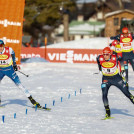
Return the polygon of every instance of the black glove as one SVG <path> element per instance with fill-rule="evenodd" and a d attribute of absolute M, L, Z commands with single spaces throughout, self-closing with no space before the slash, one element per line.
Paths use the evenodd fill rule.
<path fill-rule="evenodd" d="M 13 65 L 13 67 L 14 71 L 18 71 L 18 69 L 17 65 Z"/>
<path fill-rule="evenodd" d="M 118 60 L 121 61 L 122 59 L 121 55 L 120 57 L 119 55 Z"/>

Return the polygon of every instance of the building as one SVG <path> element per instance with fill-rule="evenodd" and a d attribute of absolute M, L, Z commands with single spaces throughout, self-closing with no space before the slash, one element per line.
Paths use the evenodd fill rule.
<path fill-rule="evenodd" d="M 105 17 L 106 26 L 105 27 L 105 36 L 107 37 L 114 36 L 120 33 L 120 29 L 121 23 L 123 20 L 130 20 L 134 19 L 134 11 L 132 11 L 127 9 L 123 9 L 125 10 L 119 10 L 112 12 L 106 14 Z"/>
<path fill-rule="evenodd" d="M 131 19 L 133 18 L 134 6 L 134 0 L 97 0 L 97 2 L 82 3 L 78 3 L 76 7 L 76 10 L 71 13 L 70 12 L 69 31 L 69 40 L 76 40 L 94 37 L 102 36 L 108 36 L 115 35 L 120 32 L 120 29 L 121 21 L 127 19 Z M 54 40 L 55 38 L 55 43 L 58 42 L 62 42 L 64 41 L 63 37 L 64 25 L 60 26 L 56 30 Z M 123 17 L 119 18 L 117 16 L 117 20 L 114 16 L 115 20 L 114 21 L 113 18 L 111 18 L 109 22 L 109 17 L 113 17 L 114 14 L 118 16 L 119 15 L 120 16 L 121 15 Z M 111 25 L 113 27 L 114 25 L 114 28 L 111 29 Z M 107 23 L 106 28 L 105 27 L 105 23 Z M 118 23 L 118 27 L 116 24 L 113 23 Z M 125 12 L 127 13 L 122 13 Z"/>
<path fill-rule="evenodd" d="M 96 37 L 105 36 L 101 34 L 103 34 L 103 30 L 105 27 L 105 22 L 101 21 L 97 21 L 93 22 L 89 21 L 80 21 L 82 22 L 78 21 L 72 21 L 69 26 L 69 40 L 74 40 L 87 39 L 92 37 Z"/>

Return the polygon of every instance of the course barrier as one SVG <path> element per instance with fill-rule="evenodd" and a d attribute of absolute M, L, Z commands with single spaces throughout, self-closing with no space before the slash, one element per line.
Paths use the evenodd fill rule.
<path fill-rule="evenodd" d="M 2 115 L 2 123 L 5 123 L 5 120 L 6 116 L 4 115 Z M 17 113 L 14 113 L 13 116 L 14 119 L 18 118 L 17 117 Z M 28 108 L 26 108 L 25 113 L 26 117 L 28 114 Z M 74 96 L 77 96 L 77 91 L 75 89 Z M 82 94 L 82 87 L 79 92 L 79 94 Z M 57 101 L 53 100 L 53 106 L 55 106 L 55 102 Z M 63 102 L 63 97 L 60 98 L 61 102 Z M 35 106 L 35 113 L 38 109 L 37 106 L 36 108 Z M 70 94 L 68 94 L 68 99 L 70 99 Z M 47 108 L 47 104 L 45 104 L 45 108 Z M 30 115 L 30 112 L 29 113 Z M 19 116 L 19 115 L 18 114 L 18 116 Z M 7 120 L 8 120 L 8 119 L 7 118 Z"/>
<path fill-rule="evenodd" d="M 22 47 L 21 54 L 21 59 L 37 57 L 45 58 L 47 61 L 52 62 L 70 63 L 96 63 L 96 57 L 103 52 L 102 51 L 101 49 L 73 49 L 69 48 L 71 49 L 59 48 L 35 48 L 31 47 L 25 48 L 27 47 Z"/>

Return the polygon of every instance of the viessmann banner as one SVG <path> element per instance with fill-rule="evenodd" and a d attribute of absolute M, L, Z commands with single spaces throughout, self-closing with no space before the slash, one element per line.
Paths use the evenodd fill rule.
<path fill-rule="evenodd" d="M 97 49 L 67 49 L 51 48 L 47 48 L 47 50 L 46 50 L 43 48 L 24 48 L 23 46 L 21 53 L 21 58 L 23 59 L 25 58 L 40 57 L 44 58 L 50 62 L 54 62 L 71 63 L 96 63 L 96 57 L 103 52 L 101 51 L 103 50 Z M 46 55 L 45 53 L 46 51 Z"/>
<path fill-rule="evenodd" d="M 22 32 L 23 20 L 24 8 L 25 0 L 0 0 L 0 39 L 4 40 L 4 41 L 7 47 L 8 46 L 12 47 L 15 52 L 16 56 L 16 59 L 17 63 L 20 63 L 20 57 L 22 37 Z"/>

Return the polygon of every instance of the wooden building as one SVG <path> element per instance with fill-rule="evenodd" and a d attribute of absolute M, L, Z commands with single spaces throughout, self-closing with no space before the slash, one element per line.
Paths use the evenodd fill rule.
<path fill-rule="evenodd" d="M 106 26 L 105 29 L 105 36 L 107 37 L 114 36 L 120 33 L 120 28 L 122 20 L 130 20 L 134 19 L 134 11 L 128 10 L 129 9 L 125 9 L 123 10 L 119 10 L 112 12 L 106 14 L 105 17 Z M 130 32 L 132 32 L 131 30 Z"/>

